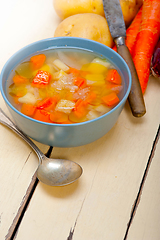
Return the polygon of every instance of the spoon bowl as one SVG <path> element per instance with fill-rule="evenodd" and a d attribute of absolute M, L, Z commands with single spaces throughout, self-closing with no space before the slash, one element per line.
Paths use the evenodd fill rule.
<path fill-rule="evenodd" d="M 42 158 L 42 160 L 38 167 L 37 172 L 37 176 L 41 181 L 42 182 L 48 185 L 57 186 L 63 186 L 71 183 L 78 179 L 82 173 L 82 169 L 78 164 L 68 160 L 60 159 L 54 159 L 48 158 L 44 155 Z"/>
<path fill-rule="evenodd" d="M 75 181 L 80 177 L 82 173 L 82 169 L 80 165 L 72 161 L 63 159 L 57 159 L 47 158 L 33 142 L 33 141 L 24 134 L 11 120 L 2 110 L 0 107 L 0 122 L 11 129 L 12 130 L 16 133 L 24 140 L 30 145 L 37 155 L 39 159 L 39 164 L 37 170 L 37 176 L 40 181 L 48 185 L 53 186 L 62 186 L 67 185 L 74 182 Z"/>

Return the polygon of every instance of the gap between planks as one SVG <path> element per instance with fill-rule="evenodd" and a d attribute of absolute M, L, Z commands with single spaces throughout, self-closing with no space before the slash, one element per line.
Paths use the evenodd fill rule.
<path fill-rule="evenodd" d="M 33 176 L 30 184 L 22 201 L 20 208 L 19 208 L 17 213 L 9 229 L 8 233 L 5 238 L 5 240 L 14 240 L 16 236 L 17 232 L 22 220 L 25 213 L 33 195 L 35 190 L 37 186 L 39 181 L 36 176 L 36 171 Z M 53 147 L 49 147 L 49 148 L 46 154 L 44 154 L 48 157 L 50 157 L 51 153 L 52 153 Z"/>
<path fill-rule="evenodd" d="M 136 213 L 136 211 L 140 202 L 140 200 L 142 193 L 145 182 L 146 179 L 149 171 L 150 166 L 154 156 L 156 149 L 157 144 L 160 137 L 160 126 L 159 124 L 158 130 L 156 134 L 155 139 L 154 139 L 151 151 L 146 167 L 141 181 L 138 193 L 136 198 L 132 207 L 131 213 L 129 221 L 127 225 L 127 227 L 124 238 L 123 240 L 127 240 L 128 233 L 131 226 L 133 220 Z"/>

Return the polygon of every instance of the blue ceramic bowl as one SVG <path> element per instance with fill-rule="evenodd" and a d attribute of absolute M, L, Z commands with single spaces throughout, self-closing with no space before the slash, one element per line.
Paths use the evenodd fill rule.
<path fill-rule="evenodd" d="M 81 38 L 63 37 L 56 38 L 52 38 L 39 41 L 33 43 L 23 48 L 17 52 L 7 61 L 2 70 L 0 78 L 0 87 L 2 95 L 7 106 L 15 122 L 20 129 L 26 134 L 33 139 L 37 141 L 50 146 L 63 147 L 73 147 L 87 144 L 92 142 L 100 138 L 104 135 L 113 127 L 117 120 L 123 108 L 129 94 L 131 86 L 131 75 L 128 67 L 124 60 L 114 51 L 108 47 L 104 45 L 97 42 Z M 12 70 L 17 64 L 28 56 L 42 50 L 49 49 L 55 49 L 63 47 L 76 48 L 85 50 L 85 49 L 102 55 L 111 61 L 119 70 L 124 81 L 124 95 L 122 99 L 117 106 L 107 113 L 100 117 L 96 119 L 80 123 L 70 124 L 54 124 L 42 122 L 33 119 L 24 115 L 12 106 L 8 99 L 6 85 L 7 79 Z"/>

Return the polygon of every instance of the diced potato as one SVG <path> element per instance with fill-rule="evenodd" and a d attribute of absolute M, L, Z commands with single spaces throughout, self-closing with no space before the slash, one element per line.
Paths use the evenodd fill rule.
<path fill-rule="evenodd" d="M 104 74 L 107 70 L 107 68 L 103 65 L 99 63 L 94 62 L 94 64 L 92 61 L 91 63 L 85 64 L 82 66 L 81 70 L 83 71 L 87 71 L 91 73 L 92 74 Z"/>
<path fill-rule="evenodd" d="M 90 110 L 86 116 L 88 120 L 91 120 L 96 118 L 100 116 L 101 115 L 97 114 L 99 113 L 93 110 L 91 110 L 91 112 Z"/>
<path fill-rule="evenodd" d="M 58 68 L 61 70 L 63 70 L 65 72 L 69 70 L 69 67 L 60 60 L 59 59 L 55 59 L 57 60 L 54 60 L 53 64 Z"/>
<path fill-rule="evenodd" d="M 36 103 L 37 99 L 33 94 L 29 92 L 30 93 L 28 93 L 22 97 L 21 97 L 17 100 L 21 103 L 25 103 L 32 104 L 34 105 Z"/>
<path fill-rule="evenodd" d="M 45 71 L 49 72 L 50 70 L 50 66 L 46 64 L 45 65 L 38 69 L 39 70 Z M 33 72 L 33 75 L 36 75 L 37 71 L 37 70 Z"/>
<path fill-rule="evenodd" d="M 92 62 L 93 63 L 98 63 L 106 67 L 107 68 L 109 68 L 111 65 L 112 64 L 108 62 L 99 58 L 94 58 Z"/>
<path fill-rule="evenodd" d="M 63 112 L 69 114 L 71 112 L 75 105 L 75 103 L 69 100 L 67 100 L 61 99 L 57 104 L 55 110 L 58 111 Z"/>
<path fill-rule="evenodd" d="M 100 105 L 95 107 L 95 110 L 101 114 L 103 114 L 109 111 L 110 109 L 110 108 L 102 104 Z"/>
<path fill-rule="evenodd" d="M 86 80 L 87 84 L 87 85 L 91 86 L 92 85 L 96 86 L 100 86 L 105 84 L 104 76 L 101 74 L 87 74 L 86 76 L 87 82 Z"/>
<path fill-rule="evenodd" d="M 66 76 L 68 75 L 62 70 L 59 71 L 54 73 L 53 76 L 54 81 L 55 80 L 59 80 L 61 77 Z"/>

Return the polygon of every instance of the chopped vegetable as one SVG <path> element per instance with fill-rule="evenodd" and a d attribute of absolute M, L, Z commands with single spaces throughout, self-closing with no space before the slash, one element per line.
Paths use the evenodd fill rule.
<path fill-rule="evenodd" d="M 81 88 L 85 88 L 87 85 L 86 86 L 86 82 L 85 78 L 80 77 L 76 77 L 74 80 L 74 84 L 79 87 Z"/>
<path fill-rule="evenodd" d="M 32 82 L 32 86 L 40 88 L 44 88 L 47 84 L 48 85 L 51 79 L 51 74 L 49 72 L 45 71 L 39 70 L 34 78 Z"/>
<path fill-rule="evenodd" d="M 116 69 L 110 69 L 107 73 L 106 77 L 106 81 L 116 84 L 120 85 L 122 81 L 121 78 L 121 76 L 120 75 Z"/>
<path fill-rule="evenodd" d="M 75 103 L 69 100 L 61 99 L 57 104 L 55 110 L 61 112 L 68 113 L 69 114 L 71 112 L 75 105 Z"/>
<path fill-rule="evenodd" d="M 24 84 L 28 82 L 29 80 L 26 78 L 16 74 L 13 78 L 13 82 L 16 84 L 23 84 L 24 82 Z"/>
<path fill-rule="evenodd" d="M 55 59 L 57 60 L 54 60 L 53 64 L 58 68 L 61 70 L 64 70 L 62 71 L 67 72 L 69 69 L 69 67 L 60 60 L 59 59 Z"/>
<path fill-rule="evenodd" d="M 18 101 L 22 103 L 33 104 L 34 105 L 36 103 L 37 99 L 32 93 L 29 92 L 22 97 L 20 97 Z"/>
<path fill-rule="evenodd" d="M 113 106 L 119 102 L 119 99 L 115 92 L 113 92 L 109 94 L 103 97 L 102 96 L 102 101 L 108 106 Z"/>
<path fill-rule="evenodd" d="M 28 116 L 30 116 L 30 117 L 34 115 L 36 108 L 35 106 L 31 104 L 23 103 L 21 110 L 22 113 Z"/>
<path fill-rule="evenodd" d="M 37 104 L 37 109 L 45 109 L 51 107 L 52 103 L 53 105 L 53 100 L 50 98 L 46 98 L 44 99 Z M 55 106 L 55 101 L 54 104 Z"/>
<path fill-rule="evenodd" d="M 51 123 L 50 117 L 50 113 L 46 112 L 48 111 L 42 110 L 37 109 L 35 112 L 34 117 L 34 119 L 45 122 L 47 122 Z"/>
<path fill-rule="evenodd" d="M 35 70 L 41 68 L 43 65 L 46 59 L 46 56 L 44 54 L 40 54 L 38 55 L 32 56 L 30 59 L 31 64 L 33 69 Z"/>
<path fill-rule="evenodd" d="M 55 111 L 51 113 L 50 116 L 51 121 L 57 123 L 62 123 L 67 121 L 68 119 L 68 115 L 66 113 L 62 112 Z"/>

